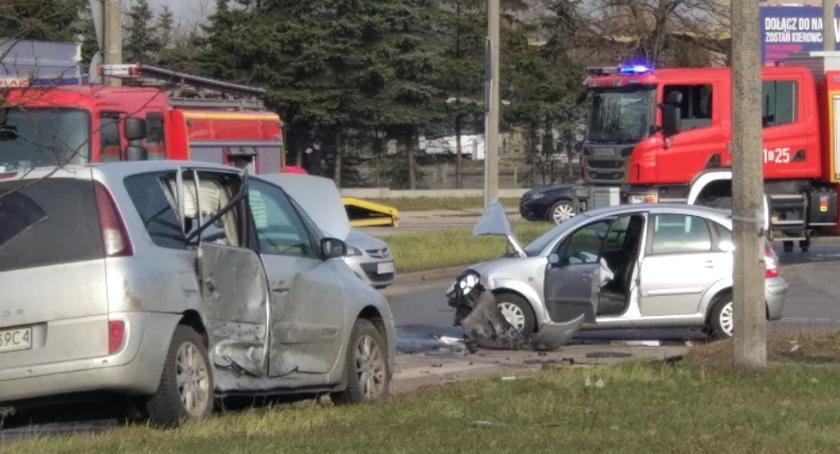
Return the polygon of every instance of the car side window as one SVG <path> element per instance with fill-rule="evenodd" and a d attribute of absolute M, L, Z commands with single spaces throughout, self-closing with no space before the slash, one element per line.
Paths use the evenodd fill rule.
<path fill-rule="evenodd" d="M 317 254 L 309 232 L 287 195 L 279 188 L 272 185 L 251 179 L 248 199 L 254 225 L 259 244 L 260 252 L 265 254 L 299 256 L 316 258 Z"/>
<path fill-rule="evenodd" d="M 153 243 L 161 247 L 176 249 L 185 249 L 187 244 L 172 201 L 167 197 L 164 175 L 151 173 L 127 177 L 124 183 L 127 191 Z"/>
<path fill-rule="evenodd" d="M 677 214 L 658 214 L 654 217 L 653 228 L 652 254 L 659 254 L 707 252 L 712 251 L 712 239 L 710 229 L 705 219 L 696 216 Z"/>
<path fill-rule="evenodd" d="M 569 238 L 565 241 L 561 247 L 563 249 L 560 261 L 560 266 L 598 263 L 601 248 L 610 226 L 610 221 L 600 221 L 588 225 L 572 233 Z"/>

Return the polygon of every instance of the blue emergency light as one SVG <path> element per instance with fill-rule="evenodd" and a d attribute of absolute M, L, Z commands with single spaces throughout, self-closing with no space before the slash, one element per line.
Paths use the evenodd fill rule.
<path fill-rule="evenodd" d="M 634 64 L 632 65 L 624 65 L 619 68 L 619 73 L 625 75 L 637 75 L 647 73 L 653 70 L 652 68 L 646 65 L 642 64 Z"/>

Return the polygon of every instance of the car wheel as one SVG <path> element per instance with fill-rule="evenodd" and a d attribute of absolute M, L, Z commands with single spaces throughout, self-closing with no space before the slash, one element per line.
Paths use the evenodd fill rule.
<path fill-rule="evenodd" d="M 710 333 L 714 338 L 723 339 L 732 337 L 734 329 L 734 307 L 731 293 L 725 293 L 717 298 L 715 303 L 710 313 L 709 318 L 708 325 Z"/>
<path fill-rule="evenodd" d="M 536 322 L 534 313 L 530 305 L 527 301 L 517 295 L 507 293 L 503 293 L 496 296 L 498 308 L 507 321 L 521 333 L 527 339 L 531 337 L 536 327 Z"/>
<path fill-rule="evenodd" d="M 577 212 L 573 204 L 569 201 L 564 200 L 555 203 L 549 210 L 549 220 L 556 224 L 560 224 L 569 220 L 576 216 Z"/>
<path fill-rule="evenodd" d="M 189 326 L 179 325 L 175 330 L 165 362 L 158 390 L 147 401 L 145 406 L 150 420 L 153 424 L 166 427 L 176 426 L 187 420 L 201 419 L 211 415 L 214 404 L 214 384 L 206 347 L 202 336 Z"/>
<path fill-rule="evenodd" d="M 343 392 L 335 393 L 332 397 L 333 401 L 340 404 L 351 404 L 384 399 L 389 394 L 390 376 L 387 344 L 382 333 L 369 320 L 359 319 L 355 324 L 350 337 L 345 364 L 345 370 L 347 387 Z"/>

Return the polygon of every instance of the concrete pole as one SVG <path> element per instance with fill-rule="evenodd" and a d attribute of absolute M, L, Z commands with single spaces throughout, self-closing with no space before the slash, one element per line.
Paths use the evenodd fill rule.
<path fill-rule="evenodd" d="M 826 51 L 834 51 L 836 42 L 834 23 L 834 0 L 823 0 L 823 49 Z"/>
<path fill-rule="evenodd" d="M 122 43 L 121 0 L 103 0 L 104 30 L 104 43 L 103 60 L 104 64 L 122 64 Z M 113 86 L 120 86 L 120 79 L 113 77 L 105 78 L 107 84 Z"/>
<path fill-rule="evenodd" d="M 734 273 L 734 361 L 736 366 L 745 369 L 761 369 L 766 367 L 766 327 L 764 291 L 765 281 L 763 255 L 765 236 L 763 229 L 763 156 L 761 134 L 761 90 L 758 1 L 754 0 L 732 0 L 731 10 L 733 79 L 732 87 L 733 121 L 732 127 L 733 211 L 735 248 Z"/>
<path fill-rule="evenodd" d="M 488 0 L 487 8 L 488 14 L 488 38 L 489 51 L 487 55 L 489 59 L 489 89 L 487 93 L 487 102 L 485 141 L 485 207 L 498 198 L 498 142 L 500 110 L 500 64 L 499 60 L 500 54 L 500 0 Z"/>

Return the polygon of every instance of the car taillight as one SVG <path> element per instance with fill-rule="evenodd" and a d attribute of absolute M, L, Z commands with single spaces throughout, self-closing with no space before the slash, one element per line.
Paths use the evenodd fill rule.
<path fill-rule="evenodd" d="M 774 255 L 772 250 L 769 245 L 765 245 L 764 255 L 765 265 L 765 278 L 774 278 L 779 277 L 780 273 L 777 260 Z"/>
<path fill-rule="evenodd" d="M 108 322 L 109 338 L 109 354 L 112 354 L 118 351 L 122 345 L 125 335 L 125 323 L 120 320 L 113 320 Z"/>
<path fill-rule="evenodd" d="M 95 186 L 95 191 L 97 207 L 102 238 L 106 257 L 112 257 L 129 256 L 133 254 L 133 250 L 126 231 L 124 224 L 117 211 L 116 206 L 111 195 L 105 187 L 97 183 Z"/>

